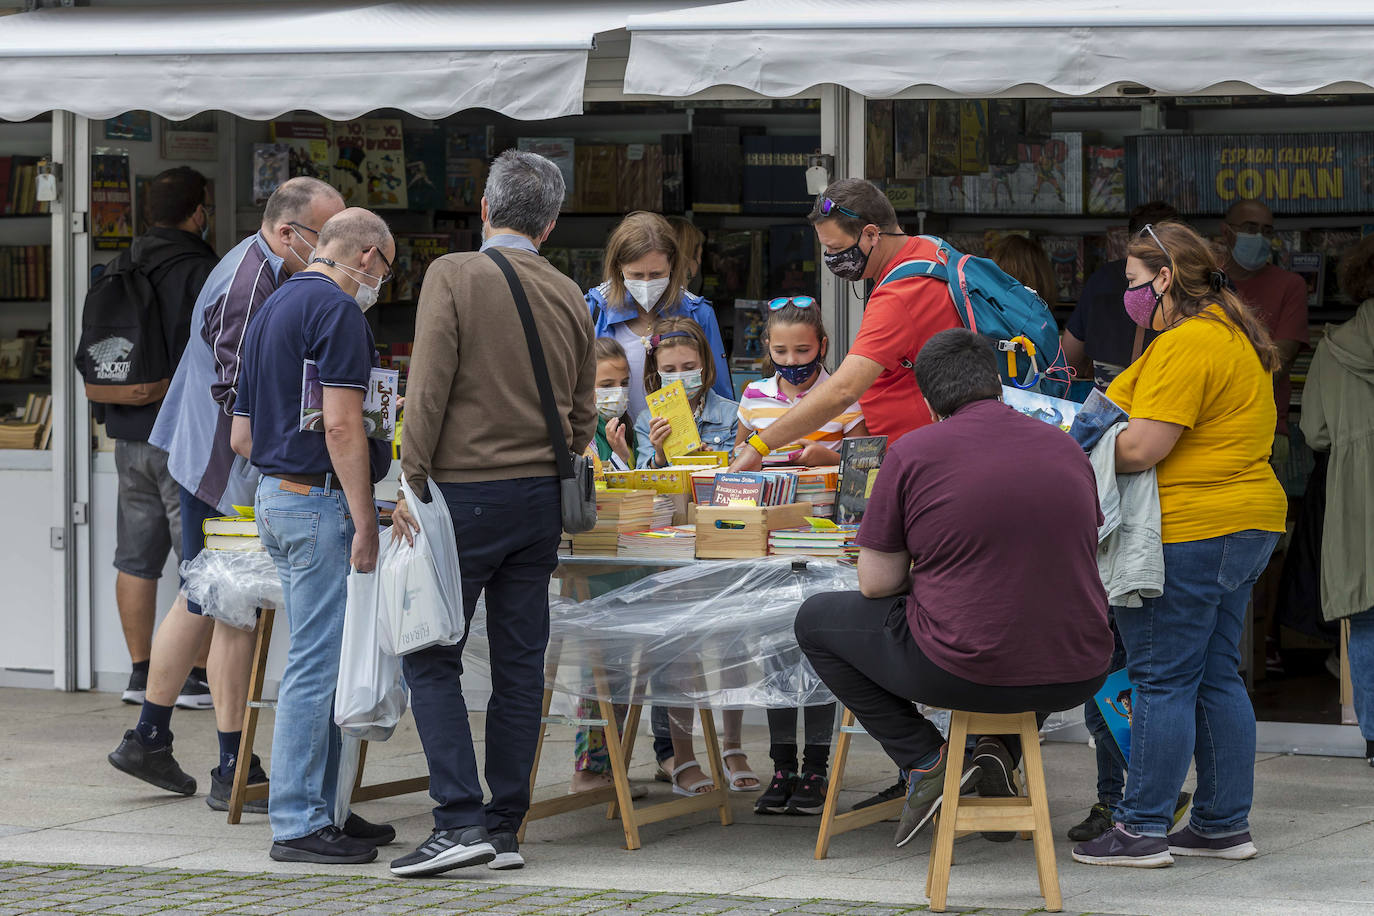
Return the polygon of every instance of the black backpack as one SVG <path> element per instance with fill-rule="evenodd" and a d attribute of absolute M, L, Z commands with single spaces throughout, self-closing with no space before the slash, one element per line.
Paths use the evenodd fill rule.
<path fill-rule="evenodd" d="M 92 285 L 85 299 L 80 340 L 75 358 L 76 367 L 83 377 L 88 400 L 98 403 L 137 406 L 153 403 L 163 398 L 169 386 L 173 369 L 164 331 L 161 310 L 152 277 L 125 251 L 118 256 Z M 163 270 L 178 258 L 158 266 Z"/>

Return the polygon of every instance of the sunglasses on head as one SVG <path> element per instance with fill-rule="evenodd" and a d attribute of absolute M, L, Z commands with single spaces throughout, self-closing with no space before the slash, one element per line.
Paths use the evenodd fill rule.
<path fill-rule="evenodd" d="M 1154 231 L 1151 224 L 1146 224 L 1137 236 L 1141 237 L 1147 234 L 1159 248 L 1169 259 L 1171 266 L 1173 262 L 1172 256 L 1168 249 L 1162 243 Z"/>
<path fill-rule="evenodd" d="M 818 305 L 816 298 L 808 296 L 794 296 L 790 297 L 779 297 L 773 299 L 768 302 L 768 308 L 773 311 L 776 311 L 786 307 L 790 304 L 802 309 L 813 307 Z"/>
<path fill-rule="evenodd" d="M 822 216 L 830 216 L 832 212 L 838 212 L 849 217 L 856 219 L 863 219 L 857 212 L 840 205 L 828 197 L 822 197 L 820 203 L 820 212 Z"/>

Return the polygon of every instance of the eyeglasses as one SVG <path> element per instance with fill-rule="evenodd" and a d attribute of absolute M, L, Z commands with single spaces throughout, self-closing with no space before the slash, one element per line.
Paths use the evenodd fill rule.
<path fill-rule="evenodd" d="M 319 231 L 300 223 L 293 221 L 289 221 L 287 224 L 288 226 L 303 230 L 311 233 L 317 237 L 319 236 Z"/>
<path fill-rule="evenodd" d="M 1146 224 L 1138 235 L 1141 236 L 1148 234 L 1154 242 L 1168 258 L 1172 268 L 1173 260 L 1172 255 L 1159 239 L 1153 229 L 1151 224 Z"/>
<path fill-rule="evenodd" d="M 772 299 L 768 303 L 768 308 L 773 311 L 776 311 L 786 307 L 790 304 L 802 309 L 814 307 L 818 304 L 815 298 L 808 296 L 795 296 L 791 297 L 780 297 Z"/>
<path fill-rule="evenodd" d="M 855 219 L 863 219 L 857 212 L 840 205 L 828 197 L 822 197 L 820 203 L 820 212 L 822 216 L 827 216 L 831 215 L 832 211 L 837 211 L 842 214 Z"/>
<path fill-rule="evenodd" d="M 386 272 L 379 282 L 379 286 L 388 282 L 393 278 L 394 274 L 391 262 L 389 262 L 378 246 L 372 246 L 372 248 L 381 259 L 387 268 Z"/>
<path fill-rule="evenodd" d="M 1259 234 L 1269 239 L 1273 239 L 1276 234 L 1275 227 L 1271 224 L 1261 224 L 1254 221 L 1249 221 L 1239 224 L 1231 223 L 1226 224 L 1239 233 L 1252 235 Z"/>

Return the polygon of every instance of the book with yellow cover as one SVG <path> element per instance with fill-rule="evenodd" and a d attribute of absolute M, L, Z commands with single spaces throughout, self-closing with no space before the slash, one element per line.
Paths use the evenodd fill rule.
<path fill-rule="evenodd" d="M 662 417 L 668 420 L 672 430 L 664 445 L 664 453 L 669 459 L 702 449 L 699 430 L 682 382 L 678 380 L 646 396 L 647 403 L 652 416 L 656 418 Z"/>
<path fill-rule="evenodd" d="M 206 519 L 203 523 L 202 529 L 204 534 L 209 536 L 258 537 L 258 530 L 255 519 L 250 516 L 226 516 Z"/>

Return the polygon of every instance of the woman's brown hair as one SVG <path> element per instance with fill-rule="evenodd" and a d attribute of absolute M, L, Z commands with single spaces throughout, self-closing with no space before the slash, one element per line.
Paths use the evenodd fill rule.
<path fill-rule="evenodd" d="M 692 261 L 704 256 L 704 250 L 705 236 L 701 229 L 684 217 L 678 216 L 671 216 L 665 218 L 675 233 L 679 250 L 685 260 Z"/>
<path fill-rule="evenodd" d="M 624 266 L 654 252 L 661 252 L 666 256 L 669 266 L 668 286 L 655 308 L 670 308 L 677 305 L 687 278 L 688 255 L 679 250 L 678 235 L 663 216 L 645 211 L 636 211 L 629 214 L 616 226 L 607 242 L 604 259 L 604 280 L 609 286 L 607 301 L 610 308 L 619 309 L 625 304 L 628 294 L 624 284 Z"/>
<path fill-rule="evenodd" d="M 1052 265 L 1041 243 L 1022 235 L 1008 235 L 995 242 L 989 252 L 991 259 L 1004 271 L 1022 284 L 1034 290 L 1047 303 L 1056 302 L 1058 285 Z"/>
<path fill-rule="evenodd" d="M 658 346 L 650 348 L 645 357 L 644 384 L 646 393 L 655 392 L 663 386 L 657 367 L 657 355 L 662 349 L 674 347 L 696 347 L 700 359 L 703 381 L 700 397 L 704 397 L 706 392 L 712 389 L 716 380 L 716 369 L 709 342 L 704 331 L 696 321 L 683 317 L 659 318 L 653 325 L 652 334 L 656 336 L 676 332 L 686 333 L 687 337 L 675 337 L 665 340 Z"/>
<path fill-rule="evenodd" d="M 761 341 L 763 352 L 762 374 L 765 378 L 776 373 L 776 366 L 772 363 L 769 343 L 772 331 L 776 326 L 785 324 L 790 325 L 799 324 L 811 327 L 815 331 L 819 345 L 823 345 L 828 339 L 818 302 L 809 307 L 802 308 L 790 303 L 777 310 L 770 311 Z"/>
<path fill-rule="evenodd" d="M 1254 348 L 1266 370 L 1274 372 L 1280 368 L 1280 360 L 1269 331 L 1237 294 L 1231 291 L 1211 246 L 1192 228 L 1180 222 L 1167 221 L 1149 226 L 1130 242 L 1126 255 L 1141 261 L 1154 275 L 1167 266 L 1172 275 L 1169 293 L 1179 317 L 1184 318 L 1199 317 L 1210 320 L 1221 320 L 1206 309 L 1215 304 L 1229 323 L 1239 329 Z"/>
<path fill-rule="evenodd" d="M 618 360 L 625 361 L 628 365 L 628 357 L 622 345 L 612 337 L 597 337 L 594 343 L 595 360 L 599 362 L 606 360 Z"/>
<path fill-rule="evenodd" d="M 1340 289 L 1353 303 L 1360 304 L 1374 297 L 1374 235 L 1368 235 L 1347 251 L 1340 261 L 1339 270 Z"/>

